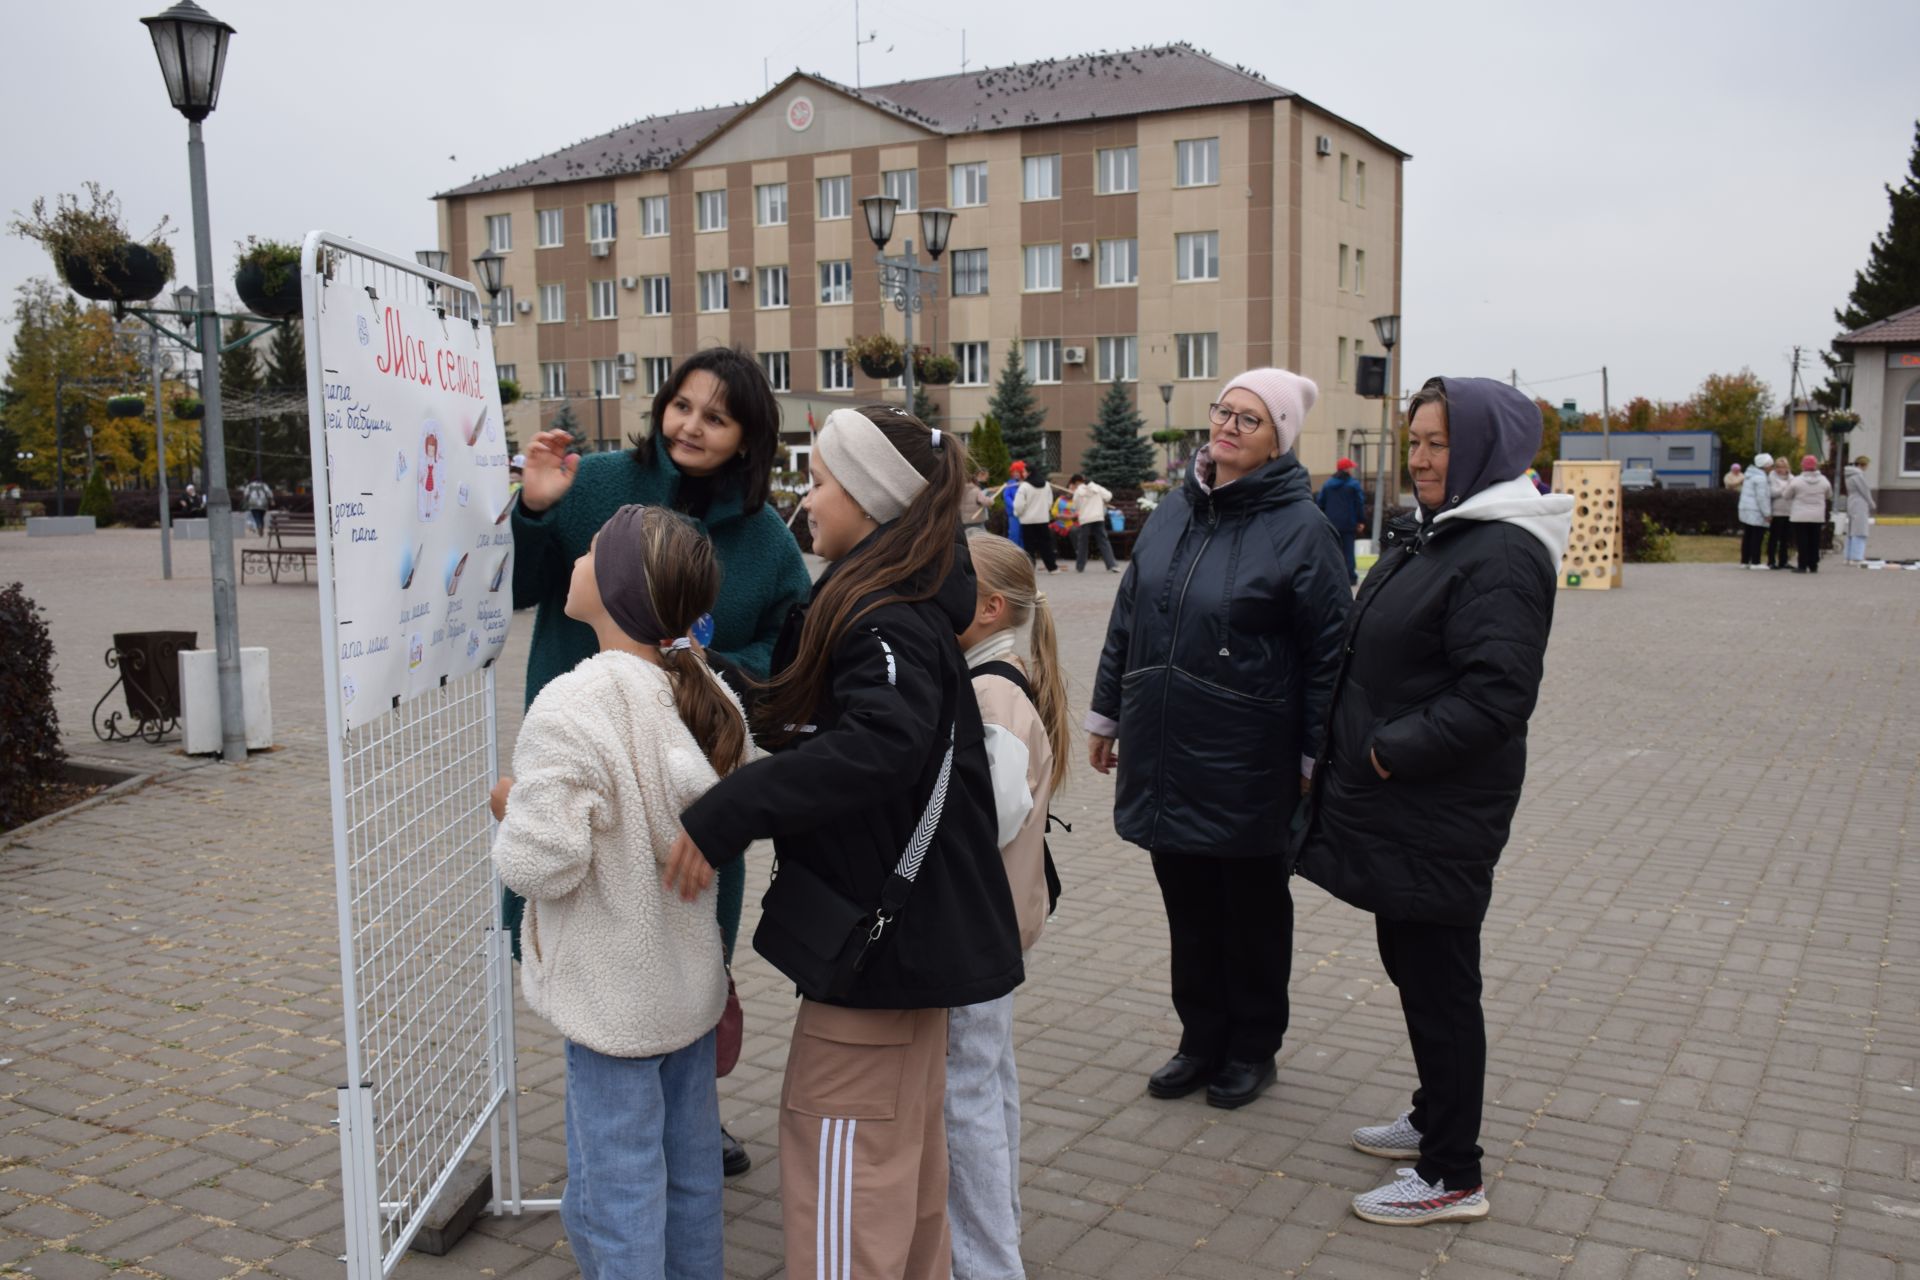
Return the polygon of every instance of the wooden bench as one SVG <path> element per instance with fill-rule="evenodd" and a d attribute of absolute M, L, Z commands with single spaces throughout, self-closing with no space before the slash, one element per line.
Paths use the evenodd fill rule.
<path fill-rule="evenodd" d="M 308 565 L 317 554 L 315 517 L 311 514 L 271 512 L 266 536 L 267 546 L 244 548 L 242 552 L 242 573 L 244 581 L 249 572 L 265 573 L 276 585 L 282 572 L 290 573 L 297 563 L 304 581 L 309 580 Z"/>

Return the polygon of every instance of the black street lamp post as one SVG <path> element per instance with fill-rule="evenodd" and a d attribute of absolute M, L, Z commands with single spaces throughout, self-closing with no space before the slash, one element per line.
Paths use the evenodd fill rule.
<path fill-rule="evenodd" d="M 1383 384 L 1382 407 L 1382 425 L 1379 447 L 1380 458 L 1374 500 L 1373 539 L 1376 556 L 1381 552 L 1385 509 L 1387 504 L 1388 471 L 1395 441 L 1392 417 L 1396 399 L 1392 365 L 1393 351 L 1399 336 L 1400 316 L 1395 314 L 1376 317 L 1373 321 L 1378 339 L 1386 350 L 1388 364 Z"/>
<path fill-rule="evenodd" d="M 905 367 L 903 377 L 905 405 L 910 411 L 914 401 L 914 367 L 913 316 L 922 309 L 924 300 L 938 297 L 938 262 L 947 246 L 954 213 L 944 208 L 926 208 L 919 212 L 923 240 L 934 265 L 919 264 L 911 238 L 905 241 L 903 256 L 889 257 L 883 252 L 893 233 L 899 202 L 894 196 L 876 195 L 861 199 L 869 235 L 878 252 L 875 258 L 880 268 L 881 300 L 892 303 L 904 316 Z"/>

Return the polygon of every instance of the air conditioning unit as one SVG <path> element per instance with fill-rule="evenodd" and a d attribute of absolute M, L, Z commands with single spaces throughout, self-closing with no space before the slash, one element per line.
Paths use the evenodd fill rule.
<path fill-rule="evenodd" d="M 1324 157 L 1332 154 L 1332 139 L 1327 135 L 1317 135 L 1315 146 L 1317 155 Z"/>
<path fill-rule="evenodd" d="M 1086 348 L 1077 346 L 1063 347 L 1062 357 L 1063 363 L 1069 365 L 1084 365 L 1086 361 Z"/>
<path fill-rule="evenodd" d="M 615 362 L 618 367 L 627 368 L 635 367 L 637 361 L 634 353 L 626 352 L 616 353 Z"/>
<path fill-rule="evenodd" d="M 628 290 L 633 290 L 637 288 L 639 282 L 637 277 L 631 276 L 624 276 L 620 278 L 621 288 Z"/>
<path fill-rule="evenodd" d="M 519 300 L 516 305 L 516 309 L 519 314 L 526 315 L 531 314 L 534 308 L 532 300 Z"/>
<path fill-rule="evenodd" d="M 1070 247 L 1070 256 L 1073 261 L 1086 261 L 1092 259 L 1092 245 L 1086 242 L 1075 242 Z"/>
<path fill-rule="evenodd" d="M 631 382 L 636 380 L 637 374 L 637 370 L 631 366 L 625 366 L 618 369 L 618 376 L 620 381 L 625 382 Z"/>
<path fill-rule="evenodd" d="M 751 269 L 744 266 L 736 266 L 731 269 L 730 276 L 732 282 L 742 284 L 750 282 L 751 278 Z"/>
<path fill-rule="evenodd" d="M 610 256 L 612 249 L 612 241 L 606 240 L 589 242 L 589 250 L 592 257 L 601 258 Z"/>

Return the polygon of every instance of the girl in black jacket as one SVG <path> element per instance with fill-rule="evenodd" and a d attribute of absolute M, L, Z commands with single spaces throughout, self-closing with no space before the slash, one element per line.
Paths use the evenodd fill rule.
<path fill-rule="evenodd" d="M 774 677 L 755 717 L 774 754 L 737 770 L 686 810 L 666 871 L 669 884 L 690 895 L 755 839 L 773 837 L 777 862 L 753 946 L 801 989 L 780 1107 L 781 1185 L 788 1275 L 865 1275 L 945 1280 L 950 1275 L 944 1101 L 947 1008 L 997 999 L 1023 979 L 1016 914 L 999 851 L 981 719 L 957 637 L 975 616 L 976 590 L 959 536 L 959 500 L 966 460 L 963 446 L 898 409 L 835 410 L 818 433 L 806 506 L 815 552 L 835 563 L 789 617 L 774 651 Z"/>
<path fill-rule="evenodd" d="M 1537 699 L 1560 562 L 1570 533 L 1572 497 L 1538 492 L 1524 474 L 1541 441 L 1541 415 L 1531 400 L 1502 382 L 1436 377 L 1410 400 L 1410 461 L 1420 518 L 1389 525 L 1386 552 L 1364 581 L 1354 607 L 1315 780 L 1299 869 L 1334 895 L 1375 914 L 1381 959 L 1400 992 L 1420 1084 L 1409 1110 L 1390 1123 L 1357 1129 L 1351 1141 L 1362 1152 L 1417 1162 L 1399 1180 L 1354 1198 L 1355 1213 L 1373 1222 L 1409 1224 L 1487 1215 L 1478 1143 L 1486 1049 L 1480 994 L 1480 929 L 1524 777 L 1527 723 Z"/>

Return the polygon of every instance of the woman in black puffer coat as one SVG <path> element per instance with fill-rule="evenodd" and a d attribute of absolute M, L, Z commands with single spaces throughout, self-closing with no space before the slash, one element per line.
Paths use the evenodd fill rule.
<path fill-rule="evenodd" d="M 1152 1096 L 1172 1099 L 1205 1087 L 1212 1106 L 1243 1106 L 1270 1085 L 1287 1024 L 1292 927 L 1285 840 L 1319 741 L 1351 597 L 1342 552 L 1291 449 L 1317 392 L 1313 382 L 1281 369 L 1257 369 L 1231 381 L 1211 409 L 1214 430 L 1182 486 L 1163 502 L 1140 536 L 1116 598 L 1087 719 L 1092 766 L 1105 773 L 1118 762 L 1115 820 L 1120 836 L 1150 851 L 1170 923 L 1173 1004 L 1183 1026 L 1179 1052 L 1148 1081 Z"/>
<path fill-rule="evenodd" d="M 1396 1224 L 1485 1216 L 1478 1136 L 1486 1052 L 1479 969 L 1479 931 L 1525 775 L 1527 725 L 1539 690 L 1560 562 L 1570 531 L 1571 496 L 1539 493 L 1524 475 L 1541 441 L 1540 411 L 1526 396 L 1495 380 L 1431 379 L 1410 402 L 1410 468 L 1420 504 L 1418 519 L 1389 525 L 1386 553 L 1368 575 L 1355 602 L 1306 823 L 1299 870 L 1335 895 L 1374 914 L 1382 960 L 1401 995 L 1419 1078 L 1411 1110 L 1390 1123 L 1356 1130 L 1352 1142 L 1362 1151 L 1418 1162 L 1401 1180 L 1355 1198 L 1355 1211 L 1365 1219 Z"/>

